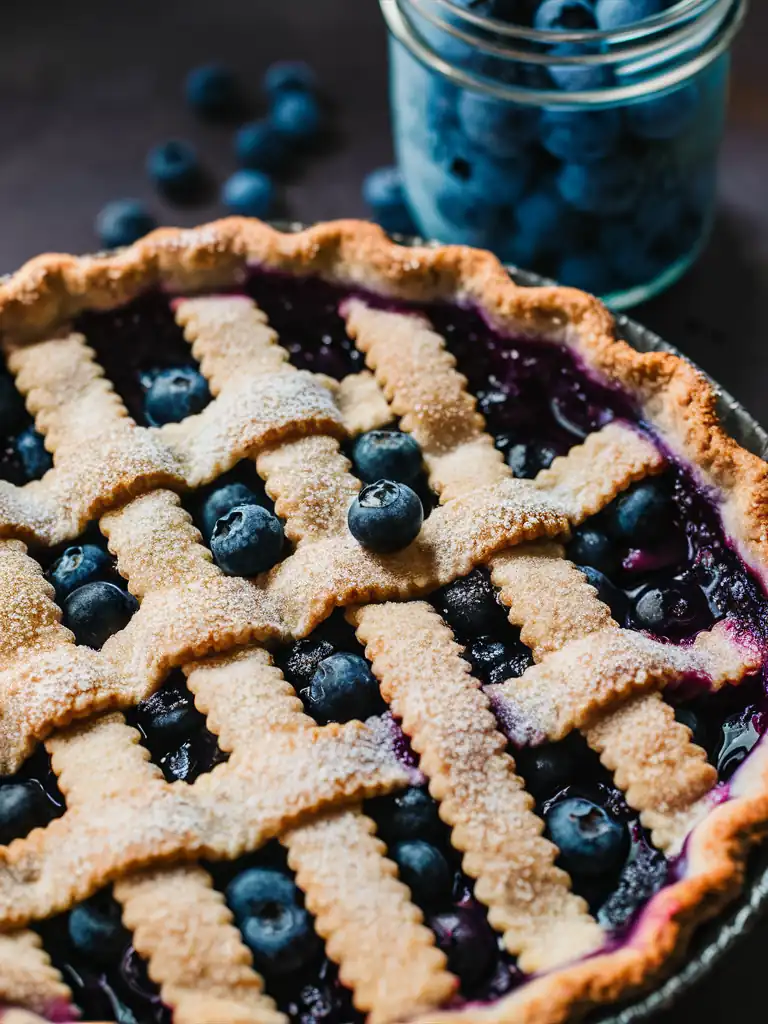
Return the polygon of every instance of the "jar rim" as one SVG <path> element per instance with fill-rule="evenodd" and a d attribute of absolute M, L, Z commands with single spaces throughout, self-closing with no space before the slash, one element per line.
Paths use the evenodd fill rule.
<path fill-rule="evenodd" d="M 621 28 L 604 30 L 596 29 L 543 30 L 525 26 L 512 24 L 503 20 L 478 14 L 469 8 L 461 7 L 456 0 L 433 0 L 441 7 L 445 7 L 454 17 L 501 36 L 547 44 L 578 42 L 605 42 L 613 45 L 651 35 L 681 25 L 705 14 L 719 0 L 678 0 L 668 9 Z"/>
<path fill-rule="evenodd" d="M 746 15 L 748 0 L 681 0 L 665 14 L 698 11 L 696 17 L 687 20 L 692 27 L 675 34 L 673 21 L 663 27 L 674 29 L 657 44 L 600 52 L 568 54 L 534 53 L 501 47 L 473 37 L 433 13 L 425 13 L 422 0 L 379 0 L 389 32 L 421 62 L 460 87 L 482 92 L 495 98 L 515 103 L 557 107 L 606 106 L 639 99 L 649 94 L 667 91 L 683 83 L 715 60 L 729 48 Z M 458 66 L 438 54 L 423 37 L 404 6 L 409 4 L 424 18 L 454 37 L 484 53 L 507 60 L 546 66 L 572 64 L 583 66 L 622 63 L 624 77 L 642 75 L 659 63 L 659 55 L 663 55 L 665 65 L 673 58 L 691 52 L 688 59 L 627 83 L 577 91 L 567 91 L 509 84 Z M 595 42 L 607 34 L 584 29 L 577 33 L 520 29 L 535 33 L 557 44 L 568 41 L 575 35 Z M 453 0 L 431 0 L 459 12 Z M 469 20 L 480 19 L 495 25 L 504 24 L 469 12 L 472 16 Z M 645 23 L 659 20 L 657 15 Z"/>

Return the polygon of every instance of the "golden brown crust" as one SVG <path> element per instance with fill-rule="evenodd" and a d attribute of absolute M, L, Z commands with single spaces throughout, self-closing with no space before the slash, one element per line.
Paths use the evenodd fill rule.
<path fill-rule="evenodd" d="M 461 247 L 407 249 L 391 244 L 377 228 L 353 222 L 327 224 L 290 236 L 256 222 L 231 219 L 191 231 L 161 230 L 125 251 L 102 257 L 41 256 L 0 285 L 0 334 L 30 407 L 55 454 L 55 468 L 40 482 L 17 488 L 0 484 L 0 531 L 49 543 L 75 534 L 89 516 L 108 512 L 114 546 L 135 592 L 146 596 L 136 622 L 91 662 L 78 658 L 45 588 L 17 540 L 4 541 L 0 560 L 27 578 L 21 602 L 34 601 L 33 610 L 11 605 L 8 649 L 0 665 L 0 691 L 12 696 L 3 709 L 50 677 L 66 694 L 59 722 L 110 704 L 131 703 L 171 664 L 249 639 L 306 632 L 348 588 L 342 602 L 415 596 L 485 560 L 511 541 L 554 536 L 602 506 L 617 490 L 598 473 L 586 490 L 578 452 L 542 475 L 519 506 L 527 516 L 534 493 L 540 514 L 523 524 L 512 491 L 451 362 L 441 362 L 443 404 L 410 425 L 424 445 L 433 483 L 451 502 L 430 518 L 449 535 L 464 531 L 458 552 L 441 538 L 423 553 L 424 569 L 378 566 L 374 572 L 343 550 L 341 500 L 358 488 L 334 438 L 386 422 L 387 404 L 370 377 L 336 385 L 289 370 L 262 315 L 249 306 L 249 331 L 242 333 L 242 299 L 219 300 L 217 314 L 234 315 L 232 344 L 206 346 L 202 321 L 211 307 L 189 299 L 178 304 L 217 398 L 210 411 L 178 427 L 146 432 L 132 424 L 79 336 L 57 333 L 81 310 L 113 308 L 155 286 L 182 293 L 233 285 L 251 264 L 324 278 L 395 298 L 471 302 L 501 331 L 567 344 L 596 376 L 627 391 L 672 454 L 686 462 L 716 496 L 728 535 L 763 582 L 768 578 L 768 467 L 729 437 L 716 421 L 714 390 L 688 363 L 667 353 L 640 354 L 614 337 L 613 321 L 598 301 L 570 288 L 518 289 L 492 255 Z M 768 821 L 768 755 L 761 748 L 733 783 L 731 800 L 716 808 L 694 802 L 698 823 L 689 838 L 681 879 L 656 896 L 626 946 L 540 977 L 491 1007 L 428 1013 L 423 1020 L 490 1020 L 505 1024 L 556 1024 L 583 1007 L 628 995 L 669 963 L 695 925 L 738 891 L 746 849 Z M 259 448 L 259 465 L 299 547 L 269 603 L 252 583 L 222 582 L 173 495 L 158 490 L 119 509 L 127 499 L 158 487 L 196 486 Z M 634 727 L 622 721 L 644 700 L 643 719 L 664 716 L 663 731 L 695 768 L 702 765 L 687 736 L 675 729 L 655 692 L 632 697 L 628 680 L 619 710 L 594 722 L 572 714 L 626 789 L 637 788 L 630 767 L 647 788 L 646 768 L 660 752 L 647 745 L 626 745 Z M 424 396 L 387 385 L 403 354 L 370 350 L 370 363 L 403 423 Z M 98 427 L 114 467 L 113 479 L 102 486 L 103 467 L 82 464 L 85 486 L 78 491 L 72 481 L 83 430 Z M 165 515 L 170 537 L 150 537 L 151 558 L 132 551 L 135 521 L 120 544 L 119 531 L 150 508 Z M 87 752 L 78 738 L 74 770 L 61 752 L 67 733 L 49 740 L 61 763 L 63 789 L 88 795 L 92 771 L 76 768 Z M 38 832 L 10 848 L 4 859 L 17 870 L 24 850 L 32 870 L 46 877 L 45 843 Z M 548 634 L 542 623 L 528 625 L 542 654 L 573 638 L 565 605 L 563 629 Z M 39 715 L 22 736 L 7 737 L 6 764 L 14 764 L 45 729 Z M 39 659 L 27 685 L 15 674 L 13 640 L 27 628 L 34 632 L 18 641 Z M 592 607 L 578 634 L 612 641 L 616 634 L 601 608 Z M 6 921 L 23 921 L 46 901 L 30 881 L 22 906 L 3 906 Z M 300 553 L 309 543 L 340 548 L 316 575 Z M 317 459 L 328 490 L 316 495 L 300 488 L 302 469 Z M 169 580 L 179 587 L 179 599 L 153 611 L 154 594 Z M 420 328 L 425 355 L 440 358 L 440 338 L 424 323 Z M 251 408 L 246 432 L 233 444 L 242 422 L 226 413 L 229 401 Z M 235 762 L 200 781 L 201 795 L 239 768 Z M 249 370 L 248 380 L 226 397 L 233 364 Z M 194 613 L 186 612 L 187 599 L 202 577 L 208 582 Z M 503 587 L 507 554 L 494 558 L 495 580 Z M 582 605 L 578 582 L 569 581 L 563 599 Z M 300 608 L 306 588 L 297 596 L 299 578 L 313 595 L 313 609 Z M 345 800 L 362 795 L 344 776 Z M 347 307 L 351 333 L 356 331 L 357 305 Z M 636 475 L 661 468 L 658 458 L 639 467 Z M 266 362 L 258 365 L 251 345 L 255 338 Z M 272 392 L 284 399 L 262 415 Z M 693 820 L 675 825 L 674 835 L 685 834 Z M 450 548 L 450 565 L 432 565 Z M 750 652 L 740 652 L 737 671 L 743 671 Z M 622 487 L 637 476 L 616 472 Z M 292 413 L 281 421 L 278 406 L 288 404 Z M 72 736 L 96 728 L 90 724 L 70 730 Z M 487 500 L 477 501 L 478 474 Z M 441 448 L 446 426 L 454 443 Z M 234 726 L 221 721 L 222 741 Z M 365 822 L 351 811 L 338 818 Z M 687 785 L 682 814 L 690 813 Z"/>

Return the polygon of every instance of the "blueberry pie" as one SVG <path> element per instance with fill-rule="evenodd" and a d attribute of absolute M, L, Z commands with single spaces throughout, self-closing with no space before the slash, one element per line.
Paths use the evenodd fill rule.
<path fill-rule="evenodd" d="M 160 230 L 128 249 L 95 257 L 43 256 L 0 284 L 0 329 L 8 375 L 0 377 L 0 999 L 4 1022 L 116 1021 L 125 1024 L 485 1022 L 559 1024 L 653 984 L 681 953 L 693 929 L 738 893 L 746 851 L 768 822 L 767 700 L 764 678 L 768 629 L 768 482 L 765 463 L 741 449 L 717 423 L 714 391 L 687 362 L 666 353 L 640 354 L 615 337 L 612 319 L 595 299 L 572 289 L 516 287 L 493 257 L 468 248 L 400 248 L 372 226 L 345 221 L 284 235 L 258 222 L 232 219 L 191 231 Z"/>

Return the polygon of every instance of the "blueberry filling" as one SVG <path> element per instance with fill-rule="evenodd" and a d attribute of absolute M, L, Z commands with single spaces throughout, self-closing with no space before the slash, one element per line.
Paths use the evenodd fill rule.
<path fill-rule="evenodd" d="M 320 724 L 366 719 L 383 713 L 386 709 L 377 681 L 352 628 L 346 623 L 341 614 L 337 613 L 319 627 L 310 638 L 297 641 L 276 653 L 276 661 L 299 694 L 307 712 Z"/>
<path fill-rule="evenodd" d="M 142 297 L 112 313 L 87 312 L 77 319 L 76 329 L 83 333 L 131 415 L 139 424 L 147 426 L 179 421 L 202 410 L 210 399 L 207 384 L 202 377 L 181 329 L 176 323 L 169 298 L 159 293 Z"/>
<path fill-rule="evenodd" d="M 376 822 L 378 832 L 387 845 L 389 857 L 397 863 L 401 880 L 409 887 L 413 900 L 424 910 L 426 922 L 433 932 L 438 946 L 446 953 L 449 969 L 459 977 L 461 995 L 464 999 L 485 1001 L 497 998 L 509 991 L 523 979 L 521 974 L 488 922 L 485 909 L 473 896 L 472 883 L 461 870 L 461 858 L 451 844 L 449 828 L 440 820 L 437 804 L 425 788 L 413 787 L 398 794 L 368 801 L 364 809 Z"/>
<path fill-rule="evenodd" d="M 186 506 L 211 551 L 214 561 L 226 575 L 250 577 L 269 570 L 283 558 L 290 548 L 284 534 L 283 522 L 274 514 L 274 505 L 268 496 L 252 462 L 243 460 L 231 470 L 207 486 L 187 497 Z"/>
<path fill-rule="evenodd" d="M 205 717 L 195 708 L 193 697 L 180 670 L 174 670 L 163 686 L 151 696 L 126 713 L 127 720 L 140 731 L 143 741 L 168 782 L 194 782 L 199 775 L 207 773 L 216 765 L 226 760 L 226 756 L 220 749 L 215 735 L 207 729 Z"/>
<path fill-rule="evenodd" d="M 315 930 L 313 918 L 304 906 L 304 899 L 287 864 L 284 848 L 273 842 L 257 852 L 233 862 L 207 864 L 216 885 L 223 893 L 244 942 L 250 950 L 256 968 L 264 977 L 266 989 L 281 1010 L 296 1024 L 357 1024 L 364 1018 L 352 1007 L 351 994 L 339 981 L 336 966 L 326 957 L 323 944 Z"/>
<path fill-rule="evenodd" d="M 132 946 L 130 935 L 122 924 L 120 907 L 110 889 L 106 889 L 73 908 L 69 912 L 40 923 L 36 927 L 53 962 L 72 991 L 74 999 L 85 1021 L 113 1020 L 120 1024 L 171 1024 L 171 1011 L 162 1003 L 157 986 L 149 979 L 144 961 Z"/>
<path fill-rule="evenodd" d="M 13 776 L 0 776 L 0 845 L 6 845 L 16 839 L 23 838 L 36 828 L 43 828 L 53 819 L 61 816 L 65 809 L 65 801 L 60 791 L 45 748 L 41 744 Z"/>
<path fill-rule="evenodd" d="M 128 591 L 126 581 L 117 572 L 116 561 L 107 549 L 106 542 L 95 523 L 91 523 L 77 542 L 58 546 L 51 550 L 34 552 L 46 570 L 46 577 L 54 588 L 56 600 L 63 612 L 62 620 L 64 625 L 71 630 L 77 643 L 98 649 L 114 634 L 124 628 L 138 609 L 138 600 Z"/>
<path fill-rule="evenodd" d="M 26 410 L 23 398 L 16 388 L 13 378 L 6 370 L 0 368 L 0 478 L 19 486 L 41 478 L 53 464 L 52 456 L 45 447 L 44 438 L 35 429 L 32 418 Z"/>

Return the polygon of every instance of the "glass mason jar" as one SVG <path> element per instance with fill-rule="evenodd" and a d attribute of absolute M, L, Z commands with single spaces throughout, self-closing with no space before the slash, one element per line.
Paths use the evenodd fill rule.
<path fill-rule="evenodd" d="M 634 24 L 608 30 L 570 27 L 596 0 L 560 0 L 567 27 L 547 30 L 532 28 L 532 14 L 543 0 L 379 0 L 390 31 L 391 93 L 396 151 L 416 223 L 424 236 L 491 249 L 503 260 L 595 293 L 619 309 L 640 302 L 671 284 L 694 262 L 707 237 L 715 210 L 716 162 L 724 126 L 730 45 L 745 13 L 746 0 L 672 0 L 672 6 Z M 506 20 L 485 15 L 486 10 L 507 9 Z M 626 5 L 628 0 L 598 0 Z"/>

